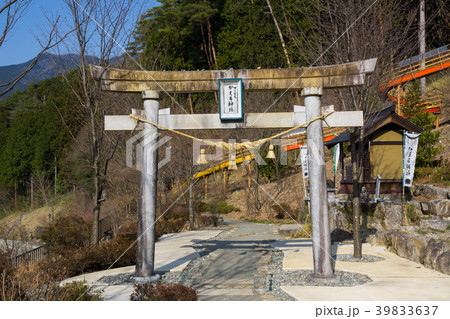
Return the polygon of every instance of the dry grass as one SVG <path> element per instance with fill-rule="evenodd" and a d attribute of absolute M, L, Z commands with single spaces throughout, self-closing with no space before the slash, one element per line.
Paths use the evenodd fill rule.
<path fill-rule="evenodd" d="M 7 229 L 11 227 L 16 228 L 10 233 L 9 238 L 20 239 L 19 230 L 28 234 L 31 232 L 34 235 L 36 228 L 42 227 L 47 227 L 49 224 L 49 214 L 52 219 L 59 217 L 64 213 L 65 209 L 74 199 L 71 193 L 61 197 L 59 200 L 55 201 L 53 205 L 44 206 L 33 210 L 25 211 L 21 211 L 8 216 L 1 220 L 0 221 L 0 229 Z"/>

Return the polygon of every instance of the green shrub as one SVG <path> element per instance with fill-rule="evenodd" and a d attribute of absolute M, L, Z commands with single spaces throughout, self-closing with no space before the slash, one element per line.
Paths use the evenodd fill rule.
<path fill-rule="evenodd" d="M 426 178 L 430 179 L 436 170 L 435 168 L 431 167 L 417 167 L 415 168 L 414 177 L 415 179 Z"/>
<path fill-rule="evenodd" d="M 237 208 L 232 205 L 227 203 L 228 202 L 218 201 L 220 202 L 213 203 L 209 205 L 208 206 L 208 210 L 213 214 L 227 214 L 233 211 L 240 211 L 239 208 Z"/>
<path fill-rule="evenodd" d="M 208 204 L 202 201 L 198 201 L 200 202 L 197 202 L 197 212 L 201 213 L 202 212 L 208 212 L 209 210 L 210 209 Z"/>
<path fill-rule="evenodd" d="M 420 220 L 420 216 L 418 215 L 416 211 L 416 207 L 412 204 L 407 204 L 406 211 L 406 215 L 410 222 L 415 225 L 418 224 Z"/>
<path fill-rule="evenodd" d="M 416 167 L 415 172 L 415 179 L 420 179 L 424 178 L 427 181 L 435 183 L 442 183 L 446 186 L 450 185 L 450 164 L 449 166 L 448 163 L 443 165 L 435 167 Z"/>
<path fill-rule="evenodd" d="M 170 284 L 159 284 L 144 283 L 140 284 L 134 284 L 134 292 L 131 294 L 130 299 L 132 301 L 196 301 L 198 300 L 196 291 L 193 289 L 180 284 L 168 283 Z"/>
<path fill-rule="evenodd" d="M 430 228 L 431 231 L 435 233 L 445 233 L 445 231 L 440 229 Z"/>
<path fill-rule="evenodd" d="M 60 297 L 59 301 L 100 301 L 104 299 L 101 296 L 103 290 L 94 290 L 92 286 L 87 285 L 86 281 L 73 281 L 62 286 L 58 288 Z"/>
<path fill-rule="evenodd" d="M 441 182 L 445 184 L 446 186 L 450 184 L 450 165 L 442 165 L 444 166 L 439 166 L 436 168 L 434 168 L 434 173 L 432 176 L 432 181 L 435 182 Z"/>
<path fill-rule="evenodd" d="M 402 111 L 403 115 L 410 121 L 417 126 L 423 129 L 419 138 L 416 161 L 416 167 L 432 167 L 435 156 L 441 152 L 442 148 L 439 144 L 440 131 L 433 131 L 435 125 L 436 119 L 435 115 L 425 112 L 425 107 L 422 100 L 422 94 L 419 81 L 414 81 L 409 85 Z"/>

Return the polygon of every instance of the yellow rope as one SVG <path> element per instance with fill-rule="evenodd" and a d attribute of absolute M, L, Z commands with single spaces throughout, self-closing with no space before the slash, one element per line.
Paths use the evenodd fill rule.
<path fill-rule="evenodd" d="M 254 148 L 271 140 L 281 136 L 302 127 L 307 126 L 313 122 L 319 120 L 324 120 L 326 124 L 330 127 L 330 126 L 326 120 L 328 116 L 335 112 L 334 110 L 330 112 L 295 127 L 289 129 L 277 134 L 270 137 L 258 140 L 253 142 L 233 143 L 231 144 L 222 142 L 216 143 L 201 139 L 163 126 L 146 120 L 139 117 L 133 114 L 128 115 L 132 118 L 136 120 L 136 124 L 132 132 L 133 133 L 137 126 L 139 122 L 142 122 L 150 124 L 164 130 L 175 133 L 188 138 L 199 141 L 208 145 L 218 147 L 223 149 L 228 150 L 232 149 L 237 151 L 245 147 L 246 149 Z"/>

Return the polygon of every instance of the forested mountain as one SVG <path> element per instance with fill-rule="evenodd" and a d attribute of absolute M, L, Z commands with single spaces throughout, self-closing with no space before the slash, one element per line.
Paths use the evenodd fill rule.
<path fill-rule="evenodd" d="M 77 67 L 76 55 L 72 54 L 61 55 L 61 56 L 49 54 L 43 54 L 38 60 L 36 64 L 27 75 L 19 81 L 14 90 L 3 96 L 0 99 L 4 99 L 7 97 L 12 95 L 15 90 L 23 90 L 31 83 L 37 83 L 43 80 L 54 77 L 61 73 L 61 70 L 69 70 Z M 32 61 L 32 60 L 20 64 L 4 66 L 0 66 L 0 83 L 7 83 L 26 70 Z M 89 57 L 88 62 L 95 63 L 98 59 L 94 57 Z"/>
<path fill-rule="evenodd" d="M 70 134 L 77 131 L 79 121 L 75 116 L 76 105 L 74 103 L 75 99 L 66 82 L 60 75 L 51 79 L 47 79 L 35 84 L 30 84 L 25 91 L 17 91 L 10 97 L 0 102 L 0 184 L 8 188 L 14 187 L 25 188 L 25 183 L 32 172 L 47 172 L 57 164 L 64 151 L 71 143 Z"/>

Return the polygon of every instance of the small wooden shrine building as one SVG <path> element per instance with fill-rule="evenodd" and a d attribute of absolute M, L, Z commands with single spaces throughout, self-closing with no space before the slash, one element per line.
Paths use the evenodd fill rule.
<path fill-rule="evenodd" d="M 403 132 L 407 131 L 419 133 L 423 130 L 396 113 L 394 105 L 386 105 L 387 107 L 376 113 L 369 116 L 365 124 L 364 129 L 365 144 L 364 147 L 364 162 L 363 185 L 370 195 L 374 195 L 376 191 L 377 176 L 379 176 L 380 182 L 380 194 L 398 194 L 402 192 L 403 158 Z M 352 178 L 351 157 L 349 149 L 347 152 L 340 151 L 339 165 L 340 185 L 338 193 L 343 194 L 351 194 L 353 190 Z M 340 149 L 344 150 L 343 144 L 350 141 L 350 135 L 347 130 L 325 144 L 329 149 L 339 143 Z"/>

